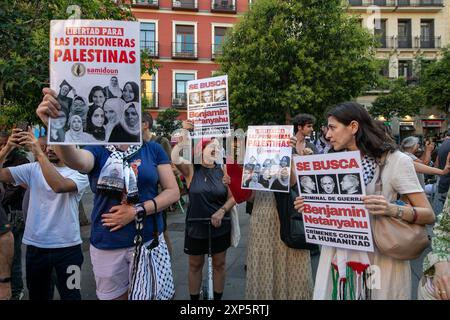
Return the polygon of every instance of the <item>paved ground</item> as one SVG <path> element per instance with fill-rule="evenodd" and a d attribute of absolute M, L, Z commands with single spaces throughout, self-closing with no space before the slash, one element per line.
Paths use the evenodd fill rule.
<path fill-rule="evenodd" d="M 239 210 L 240 216 L 241 238 L 238 248 L 230 248 L 227 253 L 227 262 L 226 279 L 223 299 L 228 300 L 240 300 L 245 298 L 245 281 L 246 273 L 244 268 L 246 257 L 247 239 L 249 219 L 249 215 L 244 213 L 245 205 L 240 205 Z M 175 299 L 180 300 L 189 299 L 187 269 L 188 271 L 188 262 L 187 255 L 183 253 L 184 237 L 184 223 L 185 215 L 179 210 L 168 215 L 168 228 L 173 247 L 173 262 L 174 281 L 176 288 L 176 294 Z M 96 300 L 95 288 L 95 284 L 89 252 L 89 240 L 90 226 L 84 226 L 81 231 L 83 242 L 84 263 L 82 269 L 82 278 L 81 285 L 82 299 L 87 300 Z M 429 249 L 418 259 L 412 261 L 413 281 L 412 292 L 413 300 L 417 295 L 417 285 L 421 275 L 422 261 Z M 87 193 L 83 198 L 83 202 L 86 213 L 90 213 L 92 208 L 92 193 Z M 312 263 L 314 275 L 317 267 L 318 259 L 314 258 Z M 25 265 L 25 248 L 23 245 L 23 270 Z M 24 299 L 28 299 L 26 289 Z M 54 297 L 58 299 L 57 289 Z"/>

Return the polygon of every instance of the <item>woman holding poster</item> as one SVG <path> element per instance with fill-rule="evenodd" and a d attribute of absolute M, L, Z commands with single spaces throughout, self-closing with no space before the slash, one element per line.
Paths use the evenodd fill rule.
<path fill-rule="evenodd" d="M 374 216 L 390 216 L 412 223 L 423 225 L 434 223 L 434 214 L 430 204 L 416 176 L 413 163 L 409 157 L 397 150 L 395 143 L 387 138 L 385 133 L 375 122 L 364 108 L 357 103 L 350 102 L 337 105 L 328 113 L 328 129 L 327 136 L 335 151 L 360 151 L 362 160 L 365 186 L 367 195 L 362 198 L 365 208 L 371 216 L 371 223 Z M 396 259 L 380 253 L 374 242 L 375 249 L 374 253 L 323 246 L 321 253 L 314 292 L 314 299 L 355 299 L 360 300 L 365 299 L 382 300 L 411 299 L 411 271 L 409 261 Z M 398 195 L 404 195 L 412 206 L 402 206 L 394 203 Z M 304 201 L 302 197 L 298 197 L 295 202 L 295 208 L 302 213 Z M 379 271 L 371 274 L 365 283 L 369 270 Z M 377 266 L 373 270 L 371 266 Z"/>
<path fill-rule="evenodd" d="M 208 228 L 211 227 L 211 244 L 213 271 L 213 282 L 214 300 L 220 300 L 223 294 L 225 279 L 226 252 L 231 244 L 231 224 L 229 220 L 222 221 L 225 216 L 229 217 L 229 212 L 236 203 L 229 188 L 224 182 L 224 173 L 220 165 L 221 151 L 219 142 L 215 139 L 200 139 L 194 150 L 196 155 L 201 155 L 201 164 L 195 164 L 189 163 L 179 155 L 179 145 L 174 146 L 172 153 L 172 160 L 180 171 L 190 183 L 189 190 L 189 206 L 187 212 L 184 252 L 189 255 L 189 274 L 188 278 L 191 300 L 199 300 L 202 277 L 202 272 L 205 259 L 204 255 L 208 253 Z M 211 226 L 205 223 L 189 221 L 193 218 L 211 218 Z"/>
<path fill-rule="evenodd" d="M 246 284 L 246 291 L 245 298 L 249 300 L 308 300 L 312 298 L 313 286 L 310 251 L 290 248 L 280 238 L 280 223 L 277 199 L 274 191 L 286 191 L 296 183 L 296 177 L 295 172 L 291 172 L 290 179 L 288 170 L 293 169 L 293 164 L 290 169 L 286 167 L 291 161 L 291 157 L 286 156 L 281 158 L 279 165 L 275 164 L 271 161 L 263 161 L 262 174 L 267 176 L 273 166 L 272 174 L 278 178 L 270 185 L 273 190 L 257 191 L 252 191 L 253 207 L 249 225 Z M 285 197 L 287 203 L 286 208 L 291 202 L 291 197 Z M 295 147 L 295 139 L 291 139 L 290 146 Z M 257 182 L 256 164 L 253 176 Z M 254 165 L 247 164 L 250 170 Z M 280 214 L 287 214 L 287 212 L 280 212 Z M 267 123 L 268 126 L 274 123 Z M 289 195 L 287 192 L 282 195 Z"/>
<path fill-rule="evenodd" d="M 90 146 L 80 149 L 73 145 L 55 146 L 55 151 L 69 168 L 88 174 L 91 188 L 95 194 L 92 216 L 92 221 L 90 241 L 90 252 L 96 284 L 97 297 L 101 300 L 127 300 L 133 265 L 134 241 L 136 234 L 135 217 L 142 215 L 150 217 L 143 220 L 142 233 L 145 245 L 149 244 L 153 237 L 154 229 L 153 219 L 149 216 L 155 217 L 157 225 L 155 229 L 160 234 L 159 239 L 160 244 L 166 243 L 162 234 L 163 222 L 161 211 L 179 200 L 179 189 L 168 158 L 162 147 L 156 143 L 150 142 L 143 145 L 96 146 Z M 45 95 L 37 110 L 38 115 L 44 124 L 48 124 L 49 117 L 56 118 L 61 107 L 55 99 L 57 94 L 51 89 L 43 89 Z M 158 187 L 160 183 L 163 191 L 158 194 Z M 165 250 L 165 257 L 169 256 L 168 250 Z M 137 183 L 127 183 L 130 181 L 137 181 Z M 109 101 L 115 99 L 108 99 L 105 104 Z"/>

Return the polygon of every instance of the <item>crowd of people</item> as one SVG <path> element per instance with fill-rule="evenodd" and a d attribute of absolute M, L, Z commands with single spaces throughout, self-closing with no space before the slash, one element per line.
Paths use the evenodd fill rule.
<path fill-rule="evenodd" d="M 186 215 L 184 251 L 188 256 L 188 281 L 191 300 L 199 300 L 206 253 L 212 253 L 214 299 L 221 300 L 224 291 L 227 249 L 231 246 L 230 211 L 242 197 L 230 189 L 231 179 L 223 162 L 222 144 L 218 138 L 199 139 L 192 148 L 193 153 L 201 155 L 200 162 L 194 164 L 180 152 L 186 142 L 186 136 L 177 136 L 173 150 L 167 139 L 155 135 L 152 131 L 153 120 L 149 114 L 137 115 L 136 110 L 126 106 L 134 88 L 119 89 L 117 78 L 113 76 L 109 88 L 94 87 L 89 97 L 92 104 L 85 112 L 76 112 L 76 99 L 67 98 L 67 93 L 74 89 L 64 82 L 59 93 L 44 88 L 44 97 L 37 110 L 38 117 L 47 125 L 50 117 L 54 126 L 62 118 L 60 128 L 71 127 L 64 133 L 66 142 L 90 141 L 72 139 L 80 129 L 99 141 L 130 142 L 139 132 L 116 129 L 120 119 L 129 119 L 128 128 L 141 127 L 144 144 L 104 146 L 47 145 L 45 138 L 36 139 L 30 131 L 17 128 L 8 135 L 0 135 L 0 200 L 0 299 L 20 299 L 23 292 L 20 258 L 20 244 L 26 244 L 26 283 L 30 300 L 47 300 L 53 298 L 53 286 L 57 288 L 62 300 L 81 300 L 80 287 L 67 285 L 68 267 L 82 267 L 83 261 L 78 213 L 79 200 L 89 186 L 94 194 L 89 252 L 96 284 L 96 296 L 102 300 L 126 300 L 130 291 L 137 217 L 142 215 L 156 218 L 142 220 L 143 243 L 147 246 L 153 242 L 155 230 L 159 243 L 168 243 L 167 254 L 172 250 L 167 232 L 164 211 L 180 199 L 180 189 L 175 176 L 180 173 L 187 182 L 189 202 Z M 417 289 L 419 299 L 450 299 L 449 223 L 450 199 L 450 133 L 439 147 L 428 141 L 419 155 L 420 140 L 409 136 L 398 146 L 388 131 L 371 117 L 360 104 L 349 102 L 333 106 L 326 115 L 327 122 L 315 142 L 310 140 L 316 120 L 312 115 L 300 114 L 293 118 L 294 135 L 291 139 L 292 156 L 260 163 L 256 161 L 241 166 L 244 177 L 240 187 L 262 187 L 267 190 L 251 191 L 245 200 L 253 204 L 249 225 L 246 270 L 246 299 L 254 300 L 287 299 L 366 299 L 383 300 L 410 299 L 412 288 L 410 261 L 393 257 L 381 252 L 375 243 L 373 253 L 322 246 L 319 252 L 288 247 L 280 237 L 280 212 L 293 205 L 301 218 L 305 202 L 301 195 L 292 200 L 288 197 L 280 198 L 277 191 L 297 188 L 293 157 L 348 151 L 359 151 L 363 163 L 362 179 L 354 174 L 325 175 L 314 177 L 305 175 L 299 178 L 301 193 L 324 193 L 362 194 L 359 181 L 364 181 L 366 194 L 362 199 L 372 222 L 381 217 L 390 217 L 418 225 L 434 225 L 435 233 L 431 249 L 424 262 L 422 279 Z M 379 286 L 369 289 L 357 282 L 361 274 L 372 264 L 379 267 Z M 439 175 L 436 192 L 427 196 L 424 175 Z M 320 254 L 318 269 L 314 279 L 311 263 L 312 256 Z M 356 283 L 342 290 L 342 274 Z M 183 127 L 190 133 L 193 129 L 193 124 L 185 120 Z M 142 126 L 131 125 L 131 119 L 142 122 Z M 209 220 L 210 224 L 197 223 L 200 219 Z M 124 110 L 124 117 L 119 119 L 119 110 Z"/>

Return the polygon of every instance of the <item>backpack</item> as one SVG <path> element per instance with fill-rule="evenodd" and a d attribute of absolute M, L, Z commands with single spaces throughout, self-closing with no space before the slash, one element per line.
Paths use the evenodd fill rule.
<path fill-rule="evenodd" d="M 295 249 L 310 250 L 312 254 L 316 254 L 320 251 L 318 245 L 306 242 L 304 226 L 302 214 L 299 213 L 295 210 L 294 205 L 295 198 L 298 196 L 297 191 L 297 186 L 290 187 L 290 193 L 284 193 L 276 192 L 274 193 L 277 205 L 277 209 L 280 223 L 280 239 L 289 247 Z"/>

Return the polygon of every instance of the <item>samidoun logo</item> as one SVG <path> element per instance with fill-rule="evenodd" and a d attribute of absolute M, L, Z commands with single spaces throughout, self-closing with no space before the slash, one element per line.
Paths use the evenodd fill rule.
<path fill-rule="evenodd" d="M 72 66 L 71 70 L 72 74 L 77 77 L 81 77 L 85 75 L 86 73 L 86 67 L 81 63 L 76 63 Z"/>

